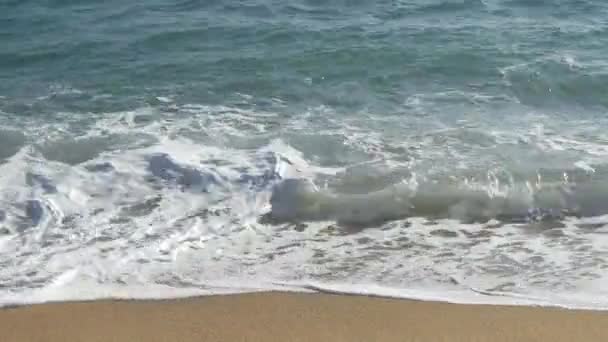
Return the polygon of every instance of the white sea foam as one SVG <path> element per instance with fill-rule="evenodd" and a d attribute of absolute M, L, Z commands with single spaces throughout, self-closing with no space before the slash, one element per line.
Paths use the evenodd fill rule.
<path fill-rule="evenodd" d="M 78 131 L 71 128 L 77 120 L 66 113 L 58 123 L 30 124 L 19 127 L 5 121 L 4 129 L 24 132 L 0 167 L 0 305 L 60 300 L 84 300 L 102 298 L 160 298 L 273 289 L 344 292 L 464 302 L 555 305 L 601 309 L 606 308 L 603 267 L 608 249 L 606 207 L 608 191 L 604 184 L 606 150 L 602 131 L 582 130 L 583 126 L 529 128 L 538 117 L 525 117 L 508 125 L 526 130 L 503 129 L 484 122 L 434 125 L 421 121 L 419 130 L 394 118 L 347 117 L 341 120 L 327 108 L 315 108 L 293 119 L 272 112 L 190 104 L 165 109 L 146 107 L 127 112 L 109 113 L 94 121 L 80 123 Z M 387 128 L 380 135 L 374 125 Z"/>

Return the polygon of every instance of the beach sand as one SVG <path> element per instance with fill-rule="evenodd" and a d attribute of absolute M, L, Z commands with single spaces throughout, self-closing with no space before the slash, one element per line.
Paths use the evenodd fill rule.
<path fill-rule="evenodd" d="M 148 301 L 105 301 L 45 304 L 5 309 L 0 310 L 0 342 L 54 341 L 289 341 L 585 341 L 608 341 L 608 312 L 580 311 L 549 308 L 467 305 L 378 298 L 319 294 L 269 292 L 170 300 Z"/>

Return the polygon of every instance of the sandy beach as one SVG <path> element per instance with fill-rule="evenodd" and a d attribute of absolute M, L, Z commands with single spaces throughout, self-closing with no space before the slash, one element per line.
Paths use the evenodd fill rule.
<path fill-rule="evenodd" d="M 25 342 L 34 341 L 207 341 L 604 341 L 608 339 L 608 313 L 547 308 L 467 305 L 336 295 L 267 292 L 262 293 L 155 301 L 106 301 L 46 304 L 4 309 L 0 311 L 1 340 Z"/>

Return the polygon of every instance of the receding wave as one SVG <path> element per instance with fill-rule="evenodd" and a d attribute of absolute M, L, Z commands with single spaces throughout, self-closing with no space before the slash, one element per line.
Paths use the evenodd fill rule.
<path fill-rule="evenodd" d="M 509 294 L 513 298 L 538 292 L 540 299 L 550 291 L 560 292 L 558 301 L 602 281 L 596 266 L 604 263 L 602 237 L 607 228 L 608 188 L 603 184 L 606 178 L 604 134 L 582 121 L 563 130 L 528 126 L 535 118 L 525 117 L 505 129 L 487 122 L 439 127 L 421 115 L 404 125 L 400 116 L 343 116 L 327 107 L 309 109 L 301 115 L 284 115 L 279 111 L 176 103 L 171 96 L 157 98 L 156 106 L 104 114 L 88 120 L 69 112 L 40 123 L 35 115 L 20 127 L 5 119 L 2 134 L 4 162 L 0 164 L 0 267 L 0 302 L 132 296 L 139 289 L 161 284 L 163 289 L 149 295 L 163 297 L 176 293 L 217 293 L 215 286 L 236 291 L 249 281 L 257 288 L 272 288 L 273 284 L 319 284 L 318 289 L 335 282 L 350 282 L 355 293 L 361 284 L 378 284 L 404 291 L 396 294 L 407 297 L 413 287 L 430 289 L 436 294 L 446 289 L 460 293 L 490 294 Z M 470 97 L 469 92 L 418 95 L 411 108 L 420 108 L 438 98 Z M 385 127 L 381 135 L 369 129 L 370 124 Z M 574 302 L 588 304 L 586 297 Z"/>

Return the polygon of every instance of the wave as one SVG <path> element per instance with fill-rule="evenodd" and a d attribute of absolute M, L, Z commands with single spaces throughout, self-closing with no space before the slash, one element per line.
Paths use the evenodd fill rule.
<path fill-rule="evenodd" d="M 607 173 L 601 129 L 589 131 L 589 123 L 569 124 L 567 129 L 537 127 L 520 132 L 509 127 L 525 127 L 538 118 L 519 116 L 523 123 L 504 122 L 505 129 L 479 121 L 464 126 L 446 121 L 440 127 L 424 117 L 405 122 L 400 115 L 340 115 L 328 107 L 314 108 L 298 115 L 254 108 L 182 104 L 173 96 L 156 96 L 155 106 L 94 116 L 63 113 L 50 117 L 32 116 L 3 121 L 3 132 L 20 132 L 0 135 L 13 145 L 0 169 L 0 303 L 8 302 L 131 297 L 147 287 L 151 297 L 163 298 L 179 292 L 210 294 L 220 280 L 225 291 L 244 290 L 237 285 L 248 282 L 269 290 L 275 284 L 291 283 L 295 289 L 308 291 L 306 284 L 328 285 L 348 281 L 356 292 L 370 283 L 401 290 L 404 296 L 421 287 L 450 300 L 457 290 L 523 296 L 559 289 L 560 293 L 601 293 L 588 287 L 601 283 L 602 246 L 608 189 L 603 185 Z M 468 93 L 446 93 L 438 97 L 472 96 Z M 421 104 L 437 101 L 431 96 L 420 96 Z M 498 170 L 511 171 L 511 176 L 498 174 Z"/>
<path fill-rule="evenodd" d="M 418 216 L 424 217 L 457 219 L 466 222 L 484 222 L 494 219 L 509 222 L 523 222 L 537 220 L 562 219 L 566 216 L 599 216 L 608 214 L 608 188 L 603 181 L 596 181 L 585 184 L 567 184 L 547 185 L 536 187 L 529 184 L 523 184 L 496 191 L 492 187 L 482 188 L 465 184 L 433 183 L 411 185 L 406 183 L 392 186 L 372 193 L 353 195 L 333 193 L 317 189 L 308 179 L 288 179 L 275 186 L 270 201 L 272 206 L 271 217 L 281 220 L 334 220 L 351 225 L 381 224 L 386 221 Z"/>
<path fill-rule="evenodd" d="M 591 64 L 587 65 L 582 63 L 569 54 L 545 56 L 528 63 L 523 63 L 501 68 L 500 71 L 510 90 L 523 104 L 539 106 L 553 105 L 557 103 L 569 106 L 576 105 L 584 107 L 608 106 L 608 102 L 599 94 L 607 92 L 606 83 L 608 77 L 605 68 Z"/>

